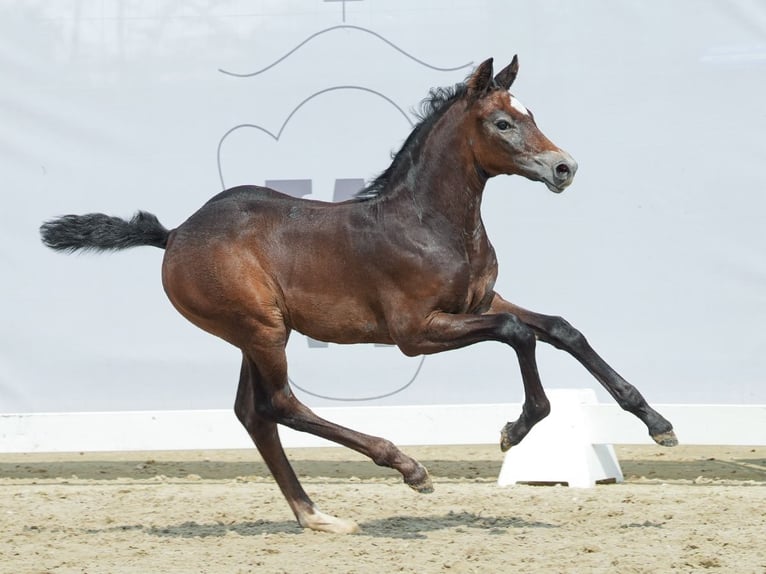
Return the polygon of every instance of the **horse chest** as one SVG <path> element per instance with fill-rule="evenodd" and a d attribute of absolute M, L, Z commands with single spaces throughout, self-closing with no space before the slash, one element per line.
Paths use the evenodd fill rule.
<path fill-rule="evenodd" d="M 471 262 L 470 269 L 469 285 L 464 302 L 465 312 L 474 313 L 482 313 L 489 309 L 497 275 L 497 263 L 492 250 L 491 254 Z"/>
<path fill-rule="evenodd" d="M 483 241 L 479 248 L 473 250 L 466 248 L 461 262 L 454 267 L 450 283 L 452 304 L 450 310 L 456 313 L 483 313 L 489 308 L 497 275 L 497 262 L 494 251 L 488 241 Z"/>

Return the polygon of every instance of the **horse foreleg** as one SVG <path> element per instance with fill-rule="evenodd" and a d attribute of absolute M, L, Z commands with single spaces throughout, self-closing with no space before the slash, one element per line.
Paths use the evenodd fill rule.
<path fill-rule="evenodd" d="M 524 309 L 506 301 L 496 293 L 489 313 L 512 313 L 528 326 L 532 328 L 539 339 L 569 353 L 581 363 L 603 386 L 623 409 L 635 415 L 646 424 L 650 435 L 661 446 L 675 446 L 678 442 L 671 423 L 650 407 L 639 391 L 622 377 L 596 353 L 582 334 L 561 317 L 544 315 Z"/>
<path fill-rule="evenodd" d="M 550 404 L 541 383 L 536 363 L 535 350 L 536 345 L 534 332 L 511 313 L 501 313 L 490 315 L 467 315 L 443 313 L 438 313 L 431 316 L 426 324 L 409 325 L 394 337 L 398 345 L 404 353 L 410 355 L 435 353 L 458 348 L 489 340 L 494 340 L 508 344 L 515 350 L 521 371 L 525 394 L 525 398 L 521 414 L 517 420 L 506 424 L 501 431 L 501 450 L 506 451 L 521 441 L 536 423 L 548 415 L 550 411 Z"/>
<path fill-rule="evenodd" d="M 358 526 L 355 522 L 328 515 L 318 510 L 302 487 L 284 452 L 278 433 L 277 424 L 261 415 L 257 407 L 258 395 L 258 382 L 248 359 L 244 356 L 235 406 L 235 413 L 251 437 L 301 526 L 315 530 L 337 533 L 352 533 L 358 531 Z"/>

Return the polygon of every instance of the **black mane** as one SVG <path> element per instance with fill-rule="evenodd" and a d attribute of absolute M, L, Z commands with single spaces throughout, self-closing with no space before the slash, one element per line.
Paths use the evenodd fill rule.
<path fill-rule="evenodd" d="M 466 84 L 462 83 L 449 87 L 432 88 L 429 92 L 429 96 L 421 102 L 419 110 L 416 114 L 418 122 L 413 129 L 398 152 L 392 155 L 392 162 L 389 167 L 354 196 L 359 199 L 369 199 L 377 197 L 389 189 L 391 182 L 404 175 L 409 167 L 411 153 L 419 146 L 423 137 L 452 104 L 468 92 Z"/>

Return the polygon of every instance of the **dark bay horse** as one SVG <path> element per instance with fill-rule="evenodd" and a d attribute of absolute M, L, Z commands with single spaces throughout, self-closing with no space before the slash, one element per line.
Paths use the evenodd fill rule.
<path fill-rule="evenodd" d="M 313 529 L 343 533 L 356 531 L 356 523 L 320 512 L 302 488 L 282 448 L 276 424 L 315 434 L 360 452 L 378 464 L 399 470 L 406 484 L 420 492 L 432 491 L 427 469 L 386 440 L 359 433 L 321 419 L 293 396 L 288 381 L 285 347 L 293 329 L 318 340 L 337 343 L 380 343 L 397 345 L 407 356 L 436 353 L 490 340 L 507 343 L 517 354 L 526 395 L 520 417 L 502 428 L 500 444 L 504 451 L 517 444 L 551 410 L 536 369 L 535 348 L 537 338 L 564 350 L 580 361 L 622 406 L 644 422 L 655 442 L 669 447 L 677 443 L 671 424 L 648 405 L 644 398 L 593 350 L 584 336 L 562 318 L 534 313 L 508 302 L 493 290 L 499 266 L 479 213 L 486 180 L 500 174 L 517 174 L 542 183 L 558 194 L 572 182 L 578 165 L 542 134 L 531 113 L 508 92 L 518 72 L 517 57 L 495 77 L 491 59 L 482 63 L 462 85 L 432 91 L 419 122 L 385 171 L 353 199 L 335 204 L 294 198 L 263 187 L 241 186 L 219 193 L 176 229 L 167 231 L 153 215 L 141 211 L 130 221 L 99 214 L 69 215 L 42 224 L 43 243 L 56 250 L 114 250 L 149 244 L 166 250 L 161 273 L 165 291 L 175 308 L 192 323 L 242 349 L 243 360 L 234 411 L 263 457 L 301 526 Z"/>

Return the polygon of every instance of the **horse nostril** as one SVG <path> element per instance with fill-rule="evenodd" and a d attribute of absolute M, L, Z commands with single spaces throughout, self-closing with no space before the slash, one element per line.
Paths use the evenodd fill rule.
<path fill-rule="evenodd" d="M 555 172 L 558 177 L 562 179 L 565 179 L 569 177 L 571 173 L 571 168 L 565 163 L 559 163 L 555 168 Z"/>

